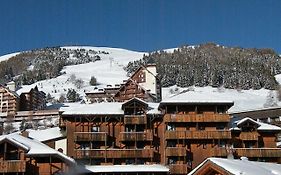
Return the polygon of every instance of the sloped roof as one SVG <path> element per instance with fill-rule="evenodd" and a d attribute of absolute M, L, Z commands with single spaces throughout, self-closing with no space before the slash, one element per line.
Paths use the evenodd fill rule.
<path fill-rule="evenodd" d="M 218 158 L 208 158 L 204 161 L 189 173 L 188 175 L 193 175 L 206 165 L 209 161 L 210 162 L 222 169 L 226 171 L 228 174 L 233 175 L 259 175 L 257 174 L 264 175 L 280 175 L 281 173 L 281 164 L 251 161 L 245 160 L 232 159 Z"/>
<path fill-rule="evenodd" d="M 122 115 L 124 114 L 124 112 L 121 108 L 121 107 L 123 103 L 117 102 L 101 102 L 103 103 L 84 104 L 79 104 L 75 103 L 73 104 L 69 104 L 64 107 L 61 107 L 60 110 L 61 111 L 63 115 L 76 115 L 74 114 L 81 115 Z"/>
<path fill-rule="evenodd" d="M 20 98 L 18 94 L 15 92 L 14 92 L 3 86 L 0 86 L 0 88 L 3 88 L 9 93 L 17 98 Z"/>
<path fill-rule="evenodd" d="M 59 139 L 64 137 L 59 127 L 52 127 L 54 128 L 50 128 L 42 130 L 33 130 L 29 129 L 27 130 L 29 133 L 29 137 L 37 140 L 41 142 L 52 140 Z"/>
<path fill-rule="evenodd" d="M 133 172 L 131 173 L 142 172 L 146 173 L 153 172 L 169 172 L 169 168 L 159 164 L 154 164 L 150 165 L 104 165 L 94 166 L 86 165 L 86 170 L 87 170 L 94 173 L 112 173 Z"/>
<path fill-rule="evenodd" d="M 37 157 L 38 156 L 47 156 L 52 155 L 57 157 L 65 161 L 66 163 L 71 164 L 75 164 L 75 160 L 58 151 L 55 150 L 37 140 L 28 138 L 20 135 L 16 133 L 12 133 L 14 134 L 4 135 L 0 136 L 0 142 L 4 142 L 6 140 L 16 145 L 17 146 L 22 148 L 27 151 L 26 155 L 31 156 Z"/>
<path fill-rule="evenodd" d="M 244 118 L 237 122 L 237 126 L 239 127 L 245 123 L 248 122 L 252 123 L 258 127 L 261 125 L 256 121 L 250 118 L 246 117 L 247 118 Z"/>
<path fill-rule="evenodd" d="M 62 115 L 124 115 L 124 111 L 122 109 L 122 105 L 125 103 L 117 102 L 103 102 L 101 103 L 85 104 L 71 103 L 73 104 L 68 103 L 59 109 L 60 112 L 62 112 Z M 158 109 L 158 107 L 159 103 L 147 103 L 144 101 L 148 106 L 147 110 L 148 108 L 147 114 L 161 114 L 161 113 Z"/>
<path fill-rule="evenodd" d="M 247 117 L 245 118 L 244 118 L 240 120 L 234 121 L 232 124 L 232 128 L 231 126 L 230 130 L 240 130 L 240 126 L 244 123 L 248 121 L 252 122 L 250 123 L 255 123 L 257 126 L 257 130 L 264 131 L 281 131 L 281 127 L 279 127 L 275 125 L 259 122 L 252 119 L 248 117 Z"/>
<path fill-rule="evenodd" d="M 142 104 L 147 108 L 148 107 L 148 103 L 141 99 L 136 97 L 132 98 L 130 100 L 126 101 L 122 104 L 122 108 L 123 110 L 125 106 L 133 102 L 137 102 Z"/>
<path fill-rule="evenodd" d="M 164 99 L 160 102 L 160 106 L 166 104 L 218 104 L 229 105 L 230 107 L 233 106 L 234 102 L 232 100 L 228 100 L 222 97 L 217 94 L 209 94 L 207 95 L 204 93 L 192 91 L 186 91 L 179 94 L 174 95 L 174 96 Z"/>

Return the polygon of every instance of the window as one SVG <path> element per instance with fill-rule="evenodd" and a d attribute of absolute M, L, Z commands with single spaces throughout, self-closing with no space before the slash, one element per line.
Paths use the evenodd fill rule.
<path fill-rule="evenodd" d="M 177 159 L 175 158 L 168 158 L 168 164 L 176 164 Z"/>
<path fill-rule="evenodd" d="M 224 130 L 225 128 L 226 127 L 222 124 L 217 124 L 216 126 L 216 130 Z"/>
<path fill-rule="evenodd" d="M 222 148 L 225 148 L 226 146 L 226 142 L 224 140 L 220 140 L 218 143 L 218 146 Z"/>
<path fill-rule="evenodd" d="M 168 141 L 167 143 L 167 147 L 176 147 L 176 141 Z"/>
<path fill-rule="evenodd" d="M 93 126 L 92 128 L 92 132 L 99 132 L 100 130 L 100 126 Z"/>
<path fill-rule="evenodd" d="M 167 131 L 175 131 L 176 129 L 174 124 L 167 124 Z"/>

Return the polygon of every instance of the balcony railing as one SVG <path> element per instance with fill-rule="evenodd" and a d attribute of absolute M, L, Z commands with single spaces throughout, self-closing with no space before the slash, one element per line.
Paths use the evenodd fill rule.
<path fill-rule="evenodd" d="M 26 170 L 26 162 L 23 160 L 11 160 L 7 161 L 0 161 L 0 173 L 10 173 L 25 172 Z"/>
<path fill-rule="evenodd" d="M 124 118 L 124 124 L 147 124 L 147 117 L 144 115 L 125 115 Z"/>
<path fill-rule="evenodd" d="M 121 132 L 120 135 L 120 141 L 153 141 L 153 133 L 151 132 Z"/>
<path fill-rule="evenodd" d="M 258 138 L 259 134 L 256 132 L 241 132 L 239 136 L 240 139 L 243 140 L 258 140 Z"/>
<path fill-rule="evenodd" d="M 229 122 L 230 120 L 230 119 L 229 115 L 225 114 L 217 114 L 211 113 L 213 114 L 204 113 L 206 114 L 167 114 L 164 116 L 164 120 L 166 123 L 171 122 Z"/>
<path fill-rule="evenodd" d="M 154 149 L 81 149 L 79 150 L 75 150 L 76 152 L 76 158 L 153 158 L 154 154 Z"/>
<path fill-rule="evenodd" d="M 281 157 L 281 148 L 234 148 L 234 152 L 239 156 L 250 157 Z"/>
<path fill-rule="evenodd" d="M 166 139 L 231 139 L 231 132 L 227 130 L 223 130 L 209 131 L 203 130 L 201 131 L 166 131 L 165 136 Z"/>
<path fill-rule="evenodd" d="M 232 152 L 228 151 L 227 150 L 227 149 L 222 147 L 220 148 L 214 148 L 209 151 L 209 156 L 212 157 L 224 157 L 229 156 L 227 155 Z"/>
<path fill-rule="evenodd" d="M 75 131 L 74 136 L 75 141 L 106 141 L 108 136 L 107 132 L 76 132 Z"/>
<path fill-rule="evenodd" d="M 166 150 L 166 156 L 187 156 L 187 151 L 186 147 L 167 147 Z"/>
<path fill-rule="evenodd" d="M 173 165 L 169 165 L 170 173 L 171 174 L 186 174 L 188 173 L 190 169 L 187 164 L 171 164 Z"/>

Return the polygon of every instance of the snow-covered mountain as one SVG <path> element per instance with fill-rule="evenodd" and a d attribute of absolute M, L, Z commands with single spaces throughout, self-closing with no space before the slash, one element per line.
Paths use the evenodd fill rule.
<path fill-rule="evenodd" d="M 101 47 L 77 46 L 68 46 L 66 47 L 62 47 L 62 49 L 72 50 L 81 49 L 97 51 L 99 53 L 109 53 L 107 54 L 96 54 L 100 56 L 100 60 L 93 62 L 82 64 L 67 66 L 62 69 L 63 74 L 55 78 L 50 79 L 37 82 L 31 85 L 23 86 L 23 88 L 18 91 L 19 93 L 37 85 L 39 89 L 52 96 L 57 99 L 63 94 L 65 95 L 69 88 L 75 89 L 83 98 L 86 92 L 92 91 L 97 88 L 102 88 L 108 85 L 113 85 L 121 83 L 128 78 L 124 69 L 123 69 L 129 62 L 141 59 L 146 53 L 117 48 Z M 257 90 L 239 90 L 207 87 L 197 87 L 181 88 L 173 86 L 168 88 L 163 88 L 163 99 L 172 97 L 178 94 L 185 94 L 187 99 L 190 91 L 191 93 L 209 96 L 210 94 L 218 96 L 222 99 L 234 101 L 234 105 L 230 110 L 230 112 L 253 109 L 259 108 L 263 108 L 270 90 L 263 89 Z M 82 79 L 83 81 L 82 87 L 78 89 L 70 78 L 75 75 L 76 79 Z M 95 76 L 99 85 L 95 86 L 91 86 L 89 83 L 91 76 Z M 15 54 L 11 54 L 0 57 L 0 60 L 7 60 L 8 58 L 17 54 L 16 52 Z M 276 76 L 277 80 L 281 79 L 279 75 Z M 175 49 L 167 49 L 171 51 Z"/>

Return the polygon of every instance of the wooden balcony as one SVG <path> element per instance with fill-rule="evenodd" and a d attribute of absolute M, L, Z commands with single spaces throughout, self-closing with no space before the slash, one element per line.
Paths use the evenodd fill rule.
<path fill-rule="evenodd" d="M 167 147 L 166 150 L 166 156 L 178 156 L 176 157 L 181 156 L 187 156 L 187 151 L 186 147 Z"/>
<path fill-rule="evenodd" d="M 120 141 L 147 141 L 153 141 L 153 133 L 151 132 L 121 132 L 120 135 Z"/>
<path fill-rule="evenodd" d="M 75 150 L 76 154 L 76 158 L 153 158 L 154 154 L 154 149 L 86 149 L 84 150 Z"/>
<path fill-rule="evenodd" d="M 235 153 L 239 156 L 250 157 L 281 157 L 281 148 L 234 148 L 234 155 Z"/>
<path fill-rule="evenodd" d="M 226 114 L 213 114 L 215 113 L 210 114 L 206 113 L 207 114 L 166 114 L 164 117 L 164 122 L 168 123 L 169 122 L 229 122 L 230 120 L 230 116 Z"/>
<path fill-rule="evenodd" d="M 147 124 L 147 117 L 144 115 L 125 115 L 124 118 L 124 124 Z"/>
<path fill-rule="evenodd" d="M 108 136 L 107 132 L 76 132 L 75 131 L 74 136 L 75 141 L 106 141 Z"/>
<path fill-rule="evenodd" d="M 166 131 L 165 136 L 166 139 L 231 139 L 231 132 L 227 130 L 219 130 L 209 131 L 203 130 L 201 131 Z"/>
<path fill-rule="evenodd" d="M 257 141 L 258 140 L 258 136 L 259 136 L 258 132 L 241 132 L 239 136 L 240 139 L 243 140 L 256 140 Z"/>
<path fill-rule="evenodd" d="M 26 170 L 26 162 L 23 160 L 11 160 L 7 161 L 0 161 L 0 173 L 14 173 L 25 172 Z"/>
<path fill-rule="evenodd" d="M 209 155 L 211 157 L 224 157 L 228 156 L 228 152 L 226 148 L 214 148 L 210 150 Z"/>
<path fill-rule="evenodd" d="M 171 164 L 173 165 L 169 165 L 170 173 L 171 174 L 186 174 L 188 173 L 190 169 L 187 165 L 188 164 Z"/>

